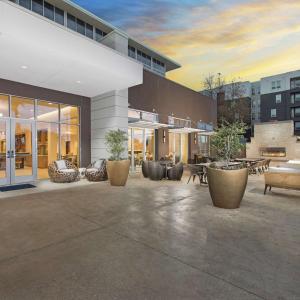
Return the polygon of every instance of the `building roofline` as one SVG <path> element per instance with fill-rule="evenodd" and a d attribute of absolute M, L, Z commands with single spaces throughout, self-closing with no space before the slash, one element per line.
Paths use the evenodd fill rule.
<path fill-rule="evenodd" d="M 63 0 L 64 3 L 71 6 L 76 9 L 92 18 L 101 23 L 105 26 L 109 28 L 113 31 L 115 31 L 124 36 L 130 41 L 130 40 L 144 48 L 149 51 L 160 57 L 166 61 L 169 62 L 169 71 L 180 68 L 182 66 L 174 60 L 166 56 L 160 52 L 139 41 L 122 30 L 116 27 L 115 26 L 99 17 L 86 9 L 75 3 L 70 0 Z"/>
<path fill-rule="evenodd" d="M 273 75 L 263 77 L 259 80 L 262 80 L 274 77 L 280 76 L 287 75 L 298 72 L 300 73 L 300 69 L 292 71 L 290 71 L 286 72 Z"/>

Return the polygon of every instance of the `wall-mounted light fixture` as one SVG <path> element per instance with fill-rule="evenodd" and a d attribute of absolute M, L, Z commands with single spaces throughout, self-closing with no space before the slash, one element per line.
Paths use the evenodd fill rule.
<path fill-rule="evenodd" d="M 167 131 L 163 130 L 163 141 L 164 145 L 166 141 L 166 132 Z"/>
<path fill-rule="evenodd" d="M 197 133 L 194 133 L 194 143 L 196 146 L 197 142 Z"/>

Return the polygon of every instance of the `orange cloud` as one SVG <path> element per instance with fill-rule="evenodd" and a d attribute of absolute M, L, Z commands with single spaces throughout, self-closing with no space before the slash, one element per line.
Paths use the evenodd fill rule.
<path fill-rule="evenodd" d="M 300 49 L 300 26 L 299 22 L 300 0 L 268 0 L 266 1 L 253 1 L 224 8 L 221 2 L 211 6 L 199 6 L 182 16 L 187 24 L 181 29 L 171 30 L 166 27 L 158 29 L 156 23 L 156 30 L 159 34 L 145 38 L 144 42 L 157 49 L 181 63 L 183 68 L 169 73 L 167 77 L 196 89 L 201 89 L 201 79 L 205 74 L 220 72 L 230 77 L 237 77 L 241 76 L 243 80 L 256 80 L 263 76 L 300 68 L 300 61 L 299 57 Z M 142 29 L 147 31 L 147 27 Z"/>

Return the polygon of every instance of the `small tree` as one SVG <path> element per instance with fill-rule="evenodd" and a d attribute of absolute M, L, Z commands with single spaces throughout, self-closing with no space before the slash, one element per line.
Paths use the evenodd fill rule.
<path fill-rule="evenodd" d="M 119 129 L 117 130 L 110 130 L 105 136 L 106 143 L 108 152 L 110 152 L 111 155 L 110 160 L 122 160 L 121 156 L 122 154 L 126 149 L 124 144 L 128 139 L 127 134 L 126 132 Z"/>
<path fill-rule="evenodd" d="M 212 148 L 216 151 L 217 158 L 222 159 L 226 161 L 226 167 L 228 167 L 229 161 L 236 155 L 244 148 L 243 139 L 243 135 L 245 134 L 246 128 L 245 124 L 240 122 L 235 122 L 230 124 L 224 120 L 221 125 L 217 130 L 215 135 L 212 136 L 211 144 Z"/>

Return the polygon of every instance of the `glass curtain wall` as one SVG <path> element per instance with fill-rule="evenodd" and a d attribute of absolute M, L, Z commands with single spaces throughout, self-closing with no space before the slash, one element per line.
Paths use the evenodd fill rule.
<path fill-rule="evenodd" d="M 188 134 L 183 133 L 179 133 L 169 132 L 169 156 L 171 160 L 175 163 L 181 162 L 186 163 L 188 162 Z"/>
<path fill-rule="evenodd" d="M 78 107 L 44 101 L 38 101 L 37 110 L 37 142 L 38 178 L 43 179 L 48 178 L 48 166 L 53 160 L 62 159 L 68 160 L 78 166 L 79 166 L 79 140 L 80 142 L 79 133 L 79 109 Z"/>
<path fill-rule="evenodd" d="M 141 169 L 143 159 L 144 160 L 153 160 L 155 156 L 155 135 L 153 129 L 131 128 L 128 131 L 128 156 L 131 161 L 131 170 L 137 170 Z"/>
<path fill-rule="evenodd" d="M 37 175 L 38 179 L 43 179 L 48 178 L 48 165 L 53 161 L 59 159 L 67 159 L 79 167 L 80 157 L 80 116 L 79 107 L 69 105 L 54 103 L 47 101 L 30 99 L 17 96 L 12 96 L 0 94 L 0 179 L 6 177 L 6 152 L 10 149 L 7 149 L 6 144 L 7 139 L 14 138 L 15 150 L 15 170 L 16 176 L 27 176 L 33 174 L 33 162 L 36 158 L 37 164 Z M 10 136 L 6 136 L 6 125 L 5 120 L 15 123 L 15 132 L 11 132 Z M 36 157 L 33 157 L 33 152 L 32 137 L 36 135 L 37 142 Z M 32 121 L 35 126 L 31 126 L 28 121 Z"/>

